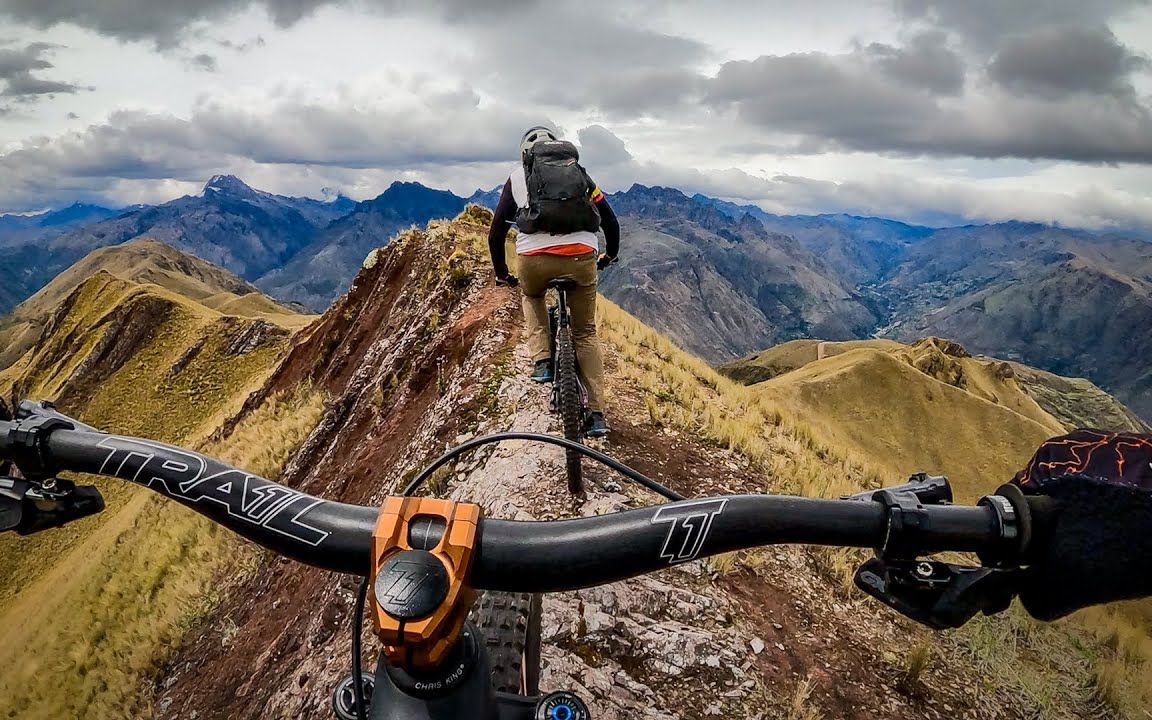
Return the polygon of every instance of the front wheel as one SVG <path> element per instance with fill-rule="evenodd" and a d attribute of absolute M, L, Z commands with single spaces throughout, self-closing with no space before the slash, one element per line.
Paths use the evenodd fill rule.
<path fill-rule="evenodd" d="M 478 595 L 470 617 L 484 637 L 491 668 L 491 682 L 493 691 L 530 696 L 539 695 L 541 617 L 541 596 L 537 594 L 482 591 Z"/>
<path fill-rule="evenodd" d="M 576 356 L 570 327 L 563 326 L 558 330 L 557 337 L 555 380 L 557 385 L 558 407 L 561 417 L 565 439 L 577 442 L 582 442 L 584 434 L 583 398 L 577 373 Z M 568 490 L 575 495 L 581 494 L 583 490 L 581 455 L 576 451 L 565 449 Z"/>

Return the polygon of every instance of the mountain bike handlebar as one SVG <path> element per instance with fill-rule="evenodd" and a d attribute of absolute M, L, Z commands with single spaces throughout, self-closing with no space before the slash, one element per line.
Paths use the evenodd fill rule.
<path fill-rule="evenodd" d="M 879 548 L 890 542 L 892 506 L 881 502 L 861 502 L 764 495 L 743 495 L 689 500 L 592 517 L 550 522 L 510 521 L 484 518 L 479 521 L 468 584 L 474 588 L 526 592 L 555 592 L 611 582 L 715 554 L 769 544 L 802 544 Z M 381 509 L 327 501 L 234 468 L 197 452 L 142 439 L 55 426 L 44 433 L 19 420 L 0 423 L 0 460 L 14 460 L 21 469 L 36 468 L 47 478 L 62 470 L 110 476 L 137 483 L 185 505 L 246 538 L 278 554 L 325 569 L 364 576 L 373 570 L 372 535 Z M 925 505 L 906 521 L 914 523 L 915 552 L 959 551 L 996 554 L 1012 550 L 1018 539 L 1004 521 L 1004 508 L 993 502 L 975 506 Z"/>

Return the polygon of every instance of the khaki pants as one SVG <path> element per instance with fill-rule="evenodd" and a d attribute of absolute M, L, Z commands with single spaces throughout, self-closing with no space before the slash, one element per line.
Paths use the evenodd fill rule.
<path fill-rule="evenodd" d="M 592 252 L 581 256 L 541 255 L 522 255 L 518 257 L 518 275 L 523 295 L 522 300 L 529 351 L 534 361 L 550 358 L 549 325 L 545 295 L 549 281 L 560 278 L 571 278 L 579 285 L 567 292 L 573 338 L 581 375 L 589 396 L 589 410 L 596 412 L 604 412 L 603 362 L 596 329 L 595 315 L 597 292 L 597 254 Z"/>

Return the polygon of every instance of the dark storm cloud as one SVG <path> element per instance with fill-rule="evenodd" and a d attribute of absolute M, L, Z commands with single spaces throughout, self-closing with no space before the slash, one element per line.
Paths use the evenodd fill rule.
<path fill-rule="evenodd" d="M 514 96 L 531 103 L 555 105 L 571 109 L 598 109 L 614 115 L 631 116 L 653 113 L 680 105 L 688 98 L 699 95 L 703 80 L 697 67 L 711 56 L 709 46 L 687 37 L 659 32 L 617 16 L 588 12 L 587 6 L 568 2 L 554 2 L 509 15 L 505 22 L 479 24 L 471 29 L 479 58 L 467 71 L 487 73 L 489 80 Z M 541 39 L 516 42 L 508 38 L 535 38 Z"/>
<path fill-rule="evenodd" d="M 218 68 L 217 59 L 212 55 L 205 53 L 201 53 L 190 58 L 189 62 L 196 69 L 208 72 L 215 72 Z"/>
<path fill-rule="evenodd" d="M 520 133 L 537 119 L 521 113 L 481 109 L 473 93 L 466 91 L 426 95 L 419 104 L 373 109 L 351 100 L 347 106 L 316 103 L 284 102 L 248 107 L 208 106 L 186 119 L 170 115 L 122 111 L 113 114 L 107 122 L 54 138 L 36 138 L 0 156 L 0 176 L 6 179 L 0 191 L 0 210 L 16 208 L 40 196 L 53 197 L 61 187 L 89 179 L 107 183 L 116 180 L 200 180 L 236 162 L 272 165 L 305 165 L 355 169 L 391 168 L 406 169 L 437 165 L 450 166 L 508 161 L 513 158 Z"/>
<path fill-rule="evenodd" d="M 1002 37 L 1024 34 L 1046 26 L 1097 26 L 1136 8 L 1149 6 L 1149 0 L 895 0 L 896 9 L 906 18 L 926 22 L 957 33 L 977 49 L 987 51 L 995 50 Z"/>
<path fill-rule="evenodd" d="M 43 79 L 32 73 L 50 69 L 54 67 L 46 58 L 57 46 L 42 42 L 35 42 L 18 49 L 0 47 L 0 80 L 4 81 L 4 88 L 0 95 L 10 98 L 29 100 L 37 96 L 58 93 L 73 93 L 83 88 L 71 83 Z"/>
<path fill-rule="evenodd" d="M 581 147 L 581 161 L 590 168 L 602 168 L 631 162 L 633 157 L 621 139 L 602 125 L 594 125 L 578 130 L 578 137 Z"/>
<path fill-rule="evenodd" d="M 1107 27 L 1048 26 L 1006 39 L 988 66 L 989 76 L 1005 87 L 1046 96 L 1057 96 L 1075 92 L 1098 93 L 1117 93 L 1131 95 L 1134 91 L 1128 76 L 1134 71 L 1149 67 L 1147 58 L 1133 53 L 1121 43 Z"/>
<path fill-rule="evenodd" d="M 908 46 L 903 48 L 877 43 L 865 47 L 865 55 L 873 60 L 880 71 L 910 87 L 950 95 L 959 94 L 964 87 L 965 75 L 965 65 L 960 56 L 947 46 L 947 38 L 940 32 L 927 32 L 913 37 Z"/>
<path fill-rule="evenodd" d="M 1152 162 L 1152 113 L 1130 97 L 1113 95 L 1048 98 L 1012 95 L 986 88 L 953 98 L 955 83 L 935 82 L 936 74 L 909 76 L 893 60 L 914 51 L 870 46 L 840 56 L 814 52 L 725 63 L 708 87 L 707 102 L 714 108 L 733 111 L 745 122 L 769 132 L 791 134 L 816 151 L 835 149 L 919 155 L 953 155 L 979 157 L 1051 158 L 1087 162 Z"/>
<path fill-rule="evenodd" d="M 161 48 L 175 44 L 181 32 L 193 21 L 216 18 L 254 6 L 263 7 L 278 26 L 289 27 L 324 6 L 345 4 L 348 0 L 0 0 L 0 14 L 42 28 L 65 22 L 74 23 L 122 40 L 154 40 Z M 363 0 L 367 6 L 390 12 L 435 14 L 446 19 L 487 17 L 533 4 L 536 0 Z"/>
<path fill-rule="evenodd" d="M 895 55 L 887 51 L 880 53 L 873 47 L 845 55 L 809 53 L 761 57 L 755 60 L 726 62 L 709 84 L 708 100 L 717 107 L 732 107 L 748 122 L 787 132 L 838 140 L 850 145 L 878 139 L 905 136 L 916 132 L 937 113 L 936 94 L 926 87 L 909 87 L 908 82 L 884 65 Z"/>

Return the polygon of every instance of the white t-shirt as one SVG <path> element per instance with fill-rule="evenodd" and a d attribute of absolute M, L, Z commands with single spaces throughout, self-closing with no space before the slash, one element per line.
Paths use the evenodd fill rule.
<path fill-rule="evenodd" d="M 599 248 L 598 236 L 594 233 L 583 231 L 573 233 L 561 234 L 536 233 L 532 234 L 519 233 L 515 241 L 517 254 L 524 254 L 564 245 L 586 245 L 590 252 L 597 252 Z M 513 198 L 519 208 L 528 207 L 528 194 L 526 177 L 523 165 L 518 165 L 510 174 L 509 179 Z M 592 195 L 593 202 L 598 200 L 602 193 L 597 186 Z"/>

